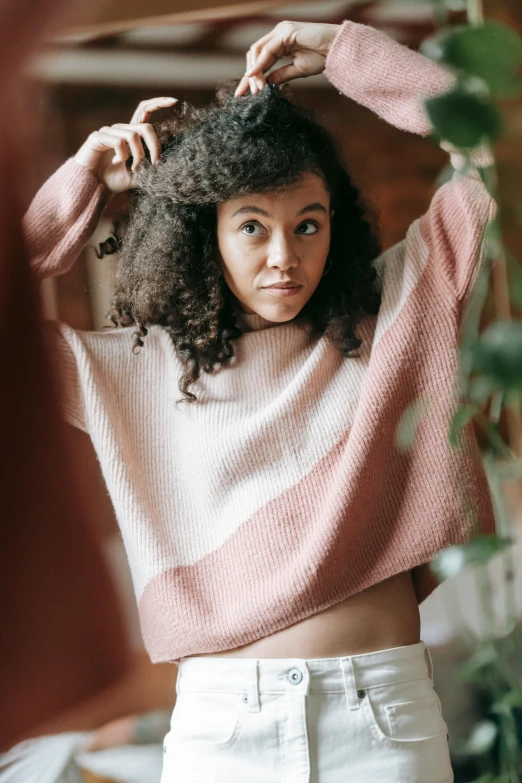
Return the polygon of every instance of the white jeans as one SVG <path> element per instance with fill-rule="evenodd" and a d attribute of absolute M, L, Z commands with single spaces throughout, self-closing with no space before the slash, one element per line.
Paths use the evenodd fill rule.
<path fill-rule="evenodd" d="M 450 783 L 454 780 L 449 757 L 446 725 L 442 717 L 439 700 L 433 689 L 431 657 L 424 643 L 420 643 L 359 655 L 317 659 L 256 659 L 219 657 L 181 658 L 176 688 L 177 700 L 173 711 L 170 730 L 164 740 L 164 763 L 161 783 L 342 783 L 349 780 L 370 783 Z"/>

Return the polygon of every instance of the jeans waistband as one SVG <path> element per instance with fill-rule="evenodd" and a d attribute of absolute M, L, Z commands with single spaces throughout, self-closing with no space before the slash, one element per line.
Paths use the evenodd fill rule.
<path fill-rule="evenodd" d="M 432 680 L 432 660 L 425 643 L 421 641 L 415 644 L 397 647 L 356 655 L 314 659 L 294 658 L 269 658 L 203 657 L 181 658 L 176 685 L 176 693 L 204 691 L 242 693 L 247 695 L 250 709 L 255 711 L 259 709 L 259 694 L 267 693 L 308 694 L 312 692 L 346 692 L 350 709 L 359 709 L 358 692 L 372 687 L 428 677 Z"/>

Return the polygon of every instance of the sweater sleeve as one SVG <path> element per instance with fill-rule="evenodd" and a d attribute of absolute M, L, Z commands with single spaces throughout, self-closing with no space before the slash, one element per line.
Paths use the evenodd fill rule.
<path fill-rule="evenodd" d="M 36 194 L 23 218 L 22 224 L 30 256 L 32 267 L 40 278 L 63 274 L 70 268 L 95 229 L 100 216 L 112 193 L 92 172 L 77 162 L 73 156 L 65 162 L 43 185 Z"/>
<path fill-rule="evenodd" d="M 79 342 L 74 329 L 63 322 L 48 319 L 44 322 L 45 334 L 49 349 L 56 362 L 57 370 L 58 389 L 62 414 L 65 421 L 72 426 L 88 433 L 84 396 L 78 365 L 78 350 L 74 351 L 73 346 L 77 346 Z"/>
<path fill-rule="evenodd" d="M 63 274 L 70 268 L 95 229 L 100 216 L 111 195 L 111 191 L 90 171 L 71 157 L 47 180 L 36 194 L 23 218 L 22 225 L 32 267 L 39 278 Z M 68 423 L 87 432 L 83 395 L 74 352 L 69 343 L 74 335 L 71 328 L 56 321 L 47 320 L 45 324 L 46 334 L 50 348 L 57 361 L 63 415 Z"/>
<path fill-rule="evenodd" d="M 326 63 L 325 74 L 331 83 L 348 97 L 369 108 L 389 123 L 405 131 L 426 135 L 434 131 L 423 102 L 427 98 L 445 94 L 455 85 L 455 77 L 449 71 L 420 54 L 394 41 L 387 35 L 368 26 L 347 21 L 343 23 L 330 49 Z M 452 179 L 437 190 L 427 212 L 419 221 L 420 234 L 454 300 L 463 303 L 472 285 L 483 257 L 485 228 L 496 213 L 496 203 L 484 184 L 478 168 L 492 166 L 493 158 L 487 146 L 472 150 L 470 162 L 452 146 L 443 142 L 442 147 L 449 153 L 454 170 Z"/>

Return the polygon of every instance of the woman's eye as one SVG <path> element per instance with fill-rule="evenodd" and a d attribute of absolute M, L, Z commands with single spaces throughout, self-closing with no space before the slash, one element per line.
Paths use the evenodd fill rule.
<path fill-rule="evenodd" d="M 315 234 L 318 229 L 318 224 L 314 221 L 305 221 L 297 228 L 296 232 L 302 234 Z"/>
<path fill-rule="evenodd" d="M 263 231 L 262 227 L 259 223 L 255 222 L 251 222 L 241 225 L 240 231 L 248 236 L 252 236 L 256 237 L 261 235 Z"/>

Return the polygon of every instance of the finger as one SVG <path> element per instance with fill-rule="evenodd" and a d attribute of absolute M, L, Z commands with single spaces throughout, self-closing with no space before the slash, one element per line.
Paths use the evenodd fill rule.
<path fill-rule="evenodd" d="M 234 94 L 234 97 L 239 97 L 245 94 L 249 88 L 252 94 L 256 93 L 266 85 L 266 79 L 260 79 L 258 84 L 251 79 L 244 76 L 240 81 L 238 85 Z"/>
<path fill-rule="evenodd" d="M 262 48 L 276 35 L 276 28 L 272 28 L 270 31 L 260 38 L 253 44 L 251 46 L 249 50 L 256 51 Z"/>
<path fill-rule="evenodd" d="M 104 132 L 104 129 L 91 133 L 88 139 L 90 148 L 96 151 L 104 152 L 112 148 L 116 153 L 112 162 L 125 161 L 129 156 L 130 150 L 126 139 Z"/>
<path fill-rule="evenodd" d="M 149 150 L 151 163 L 156 163 L 160 156 L 161 152 L 161 146 L 153 126 L 148 123 L 126 124 L 119 123 L 112 126 L 114 128 L 118 128 L 134 130 L 140 134 L 144 139 Z"/>
<path fill-rule="evenodd" d="M 263 75 L 256 77 L 257 85 L 259 90 L 263 90 L 266 85 L 266 79 L 264 75 Z"/>
<path fill-rule="evenodd" d="M 111 126 L 111 127 L 101 129 L 106 133 L 113 134 L 126 140 L 130 148 L 131 154 L 133 158 L 132 167 L 131 166 L 133 173 L 145 157 L 145 153 L 139 133 L 137 131 L 124 128 Z"/>
<path fill-rule="evenodd" d="M 288 31 L 286 26 L 284 30 L 281 29 L 282 25 L 280 23 L 268 33 L 256 41 L 250 48 L 252 55 L 252 64 L 256 60 L 262 50 L 276 39 L 280 39 L 284 41 L 284 37 L 283 33 L 287 34 Z"/>
<path fill-rule="evenodd" d="M 176 98 L 170 97 L 160 97 L 156 98 L 150 99 L 141 102 L 136 109 L 131 119 L 131 123 L 138 123 L 147 121 L 152 113 L 157 109 L 173 105 L 178 102 Z"/>
<path fill-rule="evenodd" d="M 258 88 L 258 90 L 262 90 L 265 86 L 266 85 L 266 81 L 265 77 L 263 73 L 260 73 L 254 77 Z M 254 61 L 255 55 L 252 51 L 250 62 L 251 67 Z"/>
<path fill-rule="evenodd" d="M 252 52 L 251 62 L 246 74 L 249 77 L 260 74 L 272 67 L 279 59 L 286 56 L 288 52 L 285 49 L 285 44 L 281 35 L 271 40 L 260 49 Z"/>
<path fill-rule="evenodd" d="M 235 97 L 238 97 L 245 94 L 249 86 L 249 81 L 247 77 L 243 76 L 238 85 L 235 92 Z"/>
<path fill-rule="evenodd" d="M 303 76 L 303 74 L 298 70 L 294 64 L 288 64 L 281 67 L 272 72 L 268 75 L 267 80 L 275 84 L 281 84 Z"/>
<path fill-rule="evenodd" d="M 253 78 L 248 78 L 245 74 L 241 79 L 234 94 L 236 98 L 247 93 L 248 88 L 253 95 L 266 85 L 266 79 L 262 75 L 254 80 Z M 248 70 L 252 62 L 252 51 L 248 50 L 246 54 L 246 70 Z"/>
<path fill-rule="evenodd" d="M 261 73 L 249 78 L 253 81 L 256 87 L 256 93 L 263 89 L 266 85 L 266 80 L 264 75 L 265 74 Z M 251 49 L 248 60 L 248 68 L 250 69 L 253 65 L 255 54 Z"/>
<path fill-rule="evenodd" d="M 251 94 L 253 95 L 257 93 L 257 87 L 255 79 L 250 78 L 248 81 Z M 247 63 L 247 71 L 248 71 L 251 65 L 251 53 L 250 49 L 247 53 L 246 57 Z"/>
<path fill-rule="evenodd" d="M 131 118 L 131 123 L 141 123 L 146 122 L 155 110 L 172 105 L 178 102 L 177 98 L 169 97 L 158 97 L 143 101 L 139 104 Z"/>

